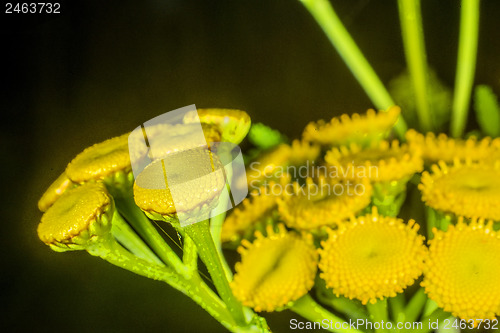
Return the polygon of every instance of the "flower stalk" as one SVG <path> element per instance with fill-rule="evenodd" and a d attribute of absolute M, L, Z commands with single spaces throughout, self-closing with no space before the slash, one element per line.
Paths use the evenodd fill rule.
<path fill-rule="evenodd" d="M 464 132 L 467 119 L 474 77 L 476 62 L 478 41 L 480 0 L 461 0 L 461 10 L 459 44 L 454 95 L 453 100 L 451 124 L 451 135 L 455 137 L 460 137 Z"/>
<path fill-rule="evenodd" d="M 433 130 L 433 125 L 431 115 L 432 112 L 428 97 L 428 81 L 427 77 L 428 73 L 428 68 L 426 60 L 426 55 L 420 7 L 420 0 L 398 0 L 399 16 L 401 24 L 401 28 L 405 53 L 409 71 L 413 85 L 416 107 L 421 130 L 425 132 Z"/>
<path fill-rule="evenodd" d="M 354 41 L 331 5 L 328 0 L 300 0 L 323 30 L 344 61 L 358 81 L 370 99 L 377 108 L 385 110 L 395 104 L 392 98 L 380 79 L 366 59 L 361 51 Z M 403 139 L 407 126 L 401 114 L 394 128 L 399 137 Z"/>

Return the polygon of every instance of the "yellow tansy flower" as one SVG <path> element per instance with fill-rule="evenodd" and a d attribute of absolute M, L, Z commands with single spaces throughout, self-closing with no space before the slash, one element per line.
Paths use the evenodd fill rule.
<path fill-rule="evenodd" d="M 132 183 L 133 179 L 129 154 L 128 139 L 129 133 L 110 139 L 87 148 L 73 159 L 68 165 L 65 172 L 70 180 L 76 183 L 81 183 L 93 180 L 102 180 L 121 183 L 125 182 Z"/>
<path fill-rule="evenodd" d="M 498 282 L 500 278 L 500 234 L 494 231 L 491 221 L 487 223 L 483 220 L 473 219 L 467 226 L 461 216 L 456 226 L 450 225 L 445 233 L 434 228 L 434 239 L 430 241 L 429 254 L 422 284 L 430 299 L 434 300 L 445 311 L 450 312 L 455 316 L 468 320 L 473 319 L 493 319 L 500 314 L 500 286 Z"/>
<path fill-rule="evenodd" d="M 277 206 L 277 195 L 272 194 L 272 189 L 275 184 L 276 183 L 272 182 L 266 186 L 263 186 L 251 192 L 248 198 L 244 199 L 241 205 L 237 206 L 225 220 L 222 227 L 221 238 L 223 242 L 232 242 L 237 241 L 242 237 L 244 237 L 249 234 L 253 234 L 255 224 L 264 220 L 268 217 L 270 217 Z"/>
<path fill-rule="evenodd" d="M 303 139 L 323 145 L 346 145 L 354 142 L 361 144 L 382 138 L 386 136 L 396 122 L 400 113 L 400 107 L 394 106 L 387 110 L 387 112 L 382 111 L 377 114 L 374 109 L 369 109 L 365 115 L 360 115 L 356 113 L 350 116 L 346 114 L 331 119 L 328 123 L 322 120 L 316 122 L 312 122 L 307 125 L 303 133 Z"/>
<path fill-rule="evenodd" d="M 401 219 L 379 216 L 375 207 L 371 214 L 353 219 L 349 222 L 340 224 L 337 230 L 328 230 L 329 238 L 322 242 L 322 247 L 319 251 L 321 256 L 319 267 L 322 271 L 320 275 L 326 282 L 327 287 L 332 288 L 334 294 L 344 296 L 350 299 L 358 299 L 364 304 L 369 302 L 374 303 L 379 299 L 395 296 L 413 283 L 422 273 L 424 266 L 424 260 L 427 254 L 427 249 L 423 243 L 424 237 L 418 234 L 419 225 L 412 219 L 406 225 Z"/>
<path fill-rule="evenodd" d="M 359 182 L 326 180 L 322 176 L 316 184 L 311 178 L 307 178 L 305 186 L 301 186 L 298 182 L 295 182 L 283 185 L 283 194 L 278 200 L 278 209 L 281 217 L 288 227 L 304 230 L 316 229 L 325 226 L 333 226 L 342 221 L 357 213 L 369 205 L 372 192 L 372 187 L 367 179 Z"/>
<path fill-rule="evenodd" d="M 66 172 L 63 172 L 49 187 L 44 193 L 38 202 L 38 206 L 40 211 L 44 212 L 68 189 L 76 185 L 67 177 Z"/>
<path fill-rule="evenodd" d="M 243 140 L 249 131 L 251 124 L 251 120 L 248 114 L 244 111 L 232 109 L 227 109 L 209 108 L 207 109 L 198 109 L 195 111 L 188 112 L 184 117 L 184 123 L 188 124 L 196 122 L 199 120 L 203 124 L 215 125 L 222 136 L 223 141 L 231 142 L 237 144 Z"/>
<path fill-rule="evenodd" d="M 256 160 L 251 162 L 247 168 L 246 172 L 247 176 L 247 182 L 250 187 L 254 188 L 264 183 L 280 177 L 285 172 L 292 154 L 292 150 L 290 146 L 286 144 L 281 144 L 274 148 L 261 154 Z"/>
<path fill-rule="evenodd" d="M 312 288 L 317 269 L 317 253 L 310 235 L 300 235 L 293 231 L 287 232 L 284 226 L 280 224 L 276 233 L 271 227 L 267 227 L 267 236 L 263 236 L 261 232 L 256 232 L 256 239 L 252 244 L 244 239 L 238 251 L 241 255 L 241 261 L 235 265 L 236 272 L 231 287 L 235 296 L 243 305 L 251 307 L 258 311 L 266 311 L 270 312 L 286 306 L 303 296 Z"/>
<path fill-rule="evenodd" d="M 463 161 L 468 159 L 475 161 L 489 159 L 493 153 L 500 157 L 500 139 L 492 139 L 489 137 L 479 140 L 473 137 L 466 140 L 449 138 L 447 135 L 441 133 L 437 135 L 431 132 L 424 135 L 413 130 L 409 130 L 406 134 L 406 138 L 410 146 L 422 151 L 422 156 L 426 162 L 435 163 L 441 160 L 447 163 L 452 163 L 456 159 Z"/>
<path fill-rule="evenodd" d="M 66 191 L 44 214 L 38 227 L 38 236 L 45 243 L 57 251 L 74 250 L 85 249 L 97 236 L 102 236 L 110 231 L 111 227 L 111 222 L 114 210 L 114 204 L 106 189 L 102 183 L 89 182 L 80 186 Z"/>
<path fill-rule="evenodd" d="M 348 147 L 333 148 L 326 154 L 325 159 L 327 163 L 331 165 L 338 174 L 338 176 L 347 179 L 357 179 L 368 178 L 373 182 L 384 182 L 404 180 L 410 178 L 414 173 L 422 171 L 423 167 L 423 163 L 419 149 L 411 149 L 407 144 L 400 144 L 395 140 L 391 143 L 384 141 L 370 145 L 372 146 L 363 150 L 360 145 L 352 144 Z"/>
<path fill-rule="evenodd" d="M 179 219 L 189 223 L 189 219 L 193 216 L 197 217 L 206 215 L 217 205 L 220 194 L 225 185 L 225 179 L 222 171 L 223 167 L 217 156 L 210 153 L 208 149 L 202 148 L 197 148 L 174 153 L 170 153 L 167 160 L 156 160 L 145 168 L 137 177 L 133 187 L 135 203 L 151 218 L 159 220 L 169 220 L 177 214 Z M 175 189 L 175 203 L 171 192 Z M 212 163 L 206 163 L 208 159 Z"/>
<path fill-rule="evenodd" d="M 495 164 L 467 161 L 462 163 L 455 159 L 455 163 L 452 167 L 441 161 L 437 166 L 436 164 L 431 167 L 432 173 L 424 172 L 419 187 L 422 193 L 422 200 L 429 206 L 435 209 L 448 213 L 453 213 L 458 216 L 485 218 L 500 221 L 500 163 Z"/>
<path fill-rule="evenodd" d="M 302 165 L 306 163 L 311 163 L 316 160 L 319 156 L 322 148 L 318 145 L 312 144 L 310 142 L 304 141 L 294 140 L 291 144 L 291 152 L 290 161 L 289 161 L 291 165 Z"/>

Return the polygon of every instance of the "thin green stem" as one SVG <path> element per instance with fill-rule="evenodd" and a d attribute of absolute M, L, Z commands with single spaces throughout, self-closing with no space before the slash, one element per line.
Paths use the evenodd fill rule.
<path fill-rule="evenodd" d="M 163 263 L 154 253 L 133 230 L 128 224 L 121 216 L 117 211 L 113 217 L 112 232 L 116 239 L 131 252 L 140 258 L 144 259 L 152 263 L 159 265 L 163 265 Z"/>
<path fill-rule="evenodd" d="M 193 274 L 198 272 L 197 261 L 198 261 L 198 257 L 195 243 L 194 242 L 190 237 L 183 237 L 183 259 L 182 259 L 185 266 L 189 269 L 189 274 Z"/>
<path fill-rule="evenodd" d="M 361 319 L 367 321 L 369 318 L 363 306 L 356 304 L 355 302 L 344 297 L 326 297 L 323 293 L 319 292 L 317 295 L 319 301 L 324 304 L 331 307 L 338 312 L 344 314 L 349 318 L 354 320 Z"/>
<path fill-rule="evenodd" d="M 130 223 L 137 232 L 147 243 L 160 258 L 167 264 L 181 274 L 188 274 L 187 269 L 183 264 L 181 260 L 165 241 L 148 218 L 144 214 L 135 203 L 133 197 L 129 195 L 125 196 L 115 198 L 115 202 L 118 209 Z"/>
<path fill-rule="evenodd" d="M 438 224 L 438 220 L 437 215 L 434 209 L 430 207 L 426 207 L 426 220 L 427 238 L 428 240 L 432 240 L 434 236 L 433 231 L 433 229 L 438 227 L 437 222 Z"/>
<path fill-rule="evenodd" d="M 358 81 L 368 96 L 377 108 L 384 110 L 395 104 L 387 90 L 350 35 L 335 12 L 333 8 L 328 0 L 300 0 L 312 15 L 323 30 L 344 61 Z M 396 133 L 402 139 L 408 127 L 401 115 L 395 126 Z"/>
<path fill-rule="evenodd" d="M 298 314 L 308 320 L 312 322 L 317 322 L 322 323 L 327 322 L 328 326 L 326 329 L 331 332 L 336 332 L 343 333 L 347 332 L 356 333 L 362 333 L 362 331 L 355 329 L 349 327 L 349 323 L 331 313 L 318 304 L 309 294 L 307 294 L 294 302 L 290 309 L 294 312 Z"/>
<path fill-rule="evenodd" d="M 411 322 L 413 322 L 417 320 L 421 314 L 428 299 L 423 288 L 420 288 L 411 299 L 408 303 L 408 304 L 405 310 L 405 315 L 406 321 Z"/>
<path fill-rule="evenodd" d="M 428 70 L 422 24 L 420 4 L 420 0 L 398 0 L 399 14 L 406 59 L 410 75 L 413 85 L 413 89 L 415 97 L 416 108 L 421 130 L 425 132 L 433 130 L 433 126 L 427 88 L 428 86 L 428 79 L 427 81 Z"/>
<path fill-rule="evenodd" d="M 385 325 L 389 321 L 388 316 L 388 312 L 387 299 L 382 300 L 378 300 L 375 304 L 369 303 L 366 306 L 370 315 L 370 319 L 374 322 L 379 323 L 380 328 L 375 330 L 375 332 L 386 332 Z"/>
<path fill-rule="evenodd" d="M 185 234 L 193 240 L 197 247 L 199 255 L 205 264 L 213 280 L 213 282 L 220 296 L 224 301 L 236 322 L 244 327 L 246 323 L 242 305 L 237 301 L 232 292 L 227 279 L 220 259 L 210 232 L 208 220 L 204 220 L 187 226 L 182 229 Z"/>
<path fill-rule="evenodd" d="M 428 316 L 423 318 L 420 322 L 421 324 L 421 328 L 416 328 L 410 331 L 412 333 L 426 333 L 434 331 L 437 331 L 439 325 L 442 324 L 443 320 L 449 317 L 449 313 L 445 312 L 441 309 L 436 309 L 433 313 Z"/>
<path fill-rule="evenodd" d="M 461 11 L 459 45 L 453 104 L 452 108 L 451 131 L 452 136 L 457 137 L 462 136 L 466 125 L 475 71 L 478 41 L 480 0 L 461 0 Z"/>

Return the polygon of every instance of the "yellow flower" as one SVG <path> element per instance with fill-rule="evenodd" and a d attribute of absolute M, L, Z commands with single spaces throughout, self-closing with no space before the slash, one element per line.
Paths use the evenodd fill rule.
<path fill-rule="evenodd" d="M 441 160 L 447 163 L 452 163 L 456 159 L 463 161 L 469 159 L 474 161 L 485 160 L 490 158 L 493 153 L 500 157 L 500 139 L 492 139 L 488 137 L 481 140 L 472 137 L 466 140 L 449 138 L 444 134 L 438 134 L 437 136 L 431 132 L 424 135 L 413 130 L 409 130 L 406 134 L 406 138 L 410 146 L 422 151 L 422 156 L 426 162 L 435 163 Z"/>
<path fill-rule="evenodd" d="M 197 148 L 169 154 L 166 164 L 163 160 L 157 160 L 148 165 L 137 177 L 133 187 L 135 203 L 151 218 L 159 220 L 169 220 L 177 214 L 178 219 L 188 223 L 190 218 L 206 215 L 217 205 L 219 196 L 225 185 L 225 179 L 222 170 L 223 166 L 217 156 L 212 154 L 205 148 Z M 175 203 L 171 190 L 175 190 Z M 208 159 L 212 163 L 206 163 Z"/>
<path fill-rule="evenodd" d="M 272 181 L 269 185 L 260 187 L 259 189 L 253 190 L 248 198 L 244 199 L 241 205 L 237 206 L 229 216 L 225 220 L 222 227 L 221 238 L 223 242 L 231 242 L 238 241 L 241 237 L 245 237 L 249 234 L 253 234 L 254 226 L 258 223 L 263 221 L 268 217 L 272 216 L 272 212 L 275 210 L 277 203 L 277 196 L 272 193 L 272 188 L 276 184 Z"/>
<path fill-rule="evenodd" d="M 40 211 L 45 212 L 49 207 L 53 205 L 56 200 L 68 189 L 76 185 L 67 177 L 66 173 L 63 172 L 49 187 L 42 196 L 38 202 L 38 206 Z"/>
<path fill-rule="evenodd" d="M 360 179 L 367 178 L 374 182 L 386 182 L 404 180 L 409 179 L 414 173 L 422 171 L 423 167 L 423 163 L 419 149 L 410 149 L 408 145 L 404 144 L 400 145 L 398 141 L 394 140 L 391 144 L 387 141 L 383 141 L 373 144 L 369 148 L 363 149 L 358 145 L 352 144 L 348 147 L 333 148 L 326 154 L 325 159 L 336 171 L 339 177 L 347 179 Z"/>
<path fill-rule="evenodd" d="M 89 182 L 82 185 L 66 191 L 44 214 L 38 227 L 38 236 L 45 243 L 57 251 L 73 250 L 77 250 L 86 248 L 88 244 L 98 237 L 103 235 L 109 232 L 111 228 L 111 221 L 114 210 L 114 204 L 106 189 L 102 183 Z"/>
<path fill-rule="evenodd" d="M 270 181 L 277 177 L 278 178 L 285 172 L 292 154 L 292 151 L 289 145 L 285 144 L 281 144 L 276 147 L 260 155 L 257 160 L 251 162 L 246 172 L 247 174 L 247 182 L 250 187 L 253 188 L 260 185 L 266 181 Z"/>
<path fill-rule="evenodd" d="M 468 161 L 464 162 L 460 162 L 456 160 L 454 165 L 450 166 L 442 161 L 437 165 L 431 166 L 432 174 L 428 172 L 424 172 L 419 187 L 422 193 L 422 200 L 429 206 L 435 209 L 448 213 L 453 213 L 458 216 L 485 218 L 500 221 L 500 162 L 495 165 L 489 163 Z"/>
<path fill-rule="evenodd" d="M 321 256 L 319 267 L 322 271 L 320 275 L 337 296 L 342 295 L 350 299 L 358 299 L 364 304 L 369 302 L 374 303 L 379 299 L 395 296 L 413 283 L 422 273 L 424 266 L 424 260 L 427 254 L 427 249 L 423 243 L 424 237 L 418 234 L 419 227 L 413 219 L 406 224 L 401 219 L 379 216 L 375 207 L 371 214 L 353 219 L 349 222 L 340 224 L 337 230 L 328 230 L 329 238 L 322 242 L 322 247 L 319 251 Z"/>
<path fill-rule="evenodd" d="M 372 192 L 372 187 L 367 180 L 358 182 L 330 180 L 327 182 L 322 176 L 316 184 L 311 178 L 307 178 L 305 186 L 301 186 L 298 182 L 283 184 L 283 194 L 278 200 L 278 209 L 281 217 L 289 227 L 304 230 L 318 229 L 323 226 L 333 226 L 342 221 L 357 213 L 369 205 Z"/>
<path fill-rule="evenodd" d="M 369 109 L 365 115 L 360 115 L 355 113 L 351 116 L 344 114 L 339 117 L 332 118 L 330 122 L 326 123 L 325 121 L 312 122 L 307 125 L 303 133 L 303 139 L 323 145 L 347 145 L 354 142 L 361 144 L 383 138 L 391 129 L 396 122 L 400 113 L 400 107 L 394 106 L 387 110 L 387 112 L 382 111 L 377 114 L 374 109 Z"/>
<path fill-rule="evenodd" d="M 248 114 L 244 111 L 231 109 L 222 109 L 210 108 L 208 109 L 197 109 L 196 112 L 188 112 L 184 117 L 184 123 L 188 124 L 196 122 L 199 120 L 203 124 L 215 125 L 222 136 L 223 141 L 231 142 L 237 144 L 241 142 L 247 134 L 251 125 L 251 120 Z"/>
<path fill-rule="evenodd" d="M 105 182 L 132 183 L 133 179 L 129 154 L 128 141 L 128 133 L 121 136 L 110 139 L 87 148 L 73 159 L 68 165 L 65 172 L 70 180 L 76 183 L 83 183 L 92 180 L 104 180 Z"/>
<path fill-rule="evenodd" d="M 295 166 L 302 165 L 306 163 L 315 161 L 320 155 L 321 149 L 319 145 L 311 144 L 310 142 L 304 141 L 294 140 L 291 145 L 291 155 L 289 159 L 290 164 Z"/>
<path fill-rule="evenodd" d="M 271 227 L 267 227 L 267 237 L 263 236 L 260 232 L 256 232 L 256 239 L 252 244 L 244 239 L 238 251 L 241 255 L 241 261 L 235 265 L 236 272 L 231 287 L 235 296 L 243 305 L 251 307 L 258 311 L 266 311 L 270 312 L 286 306 L 304 295 L 312 288 L 317 269 L 317 253 L 310 235 L 300 235 L 293 231 L 287 232 L 284 226 L 280 224 L 276 233 Z"/>
<path fill-rule="evenodd" d="M 450 225 L 445 233 L 434 228 L 434 239 L 430 241 L 429 254 L 422 284 L 428 296 L 446 311 L 463 319 L 493 319 L 500 314 L 500 286 L 498 282 L 500 278 L 500 234 L 492 229 L 492 220 L 486 224 L 484 220 L 473 219 L 469 225 L 465 225 L 463 217 L 460 217 L 456 226 Z"/>

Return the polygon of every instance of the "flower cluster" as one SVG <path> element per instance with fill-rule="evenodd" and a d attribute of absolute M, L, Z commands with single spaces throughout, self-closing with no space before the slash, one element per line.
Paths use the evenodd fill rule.
<path fill-rule="evenodd" d="M 164 281 L 192 298 L 231 331 L 252 330 L 268 332 L 267 325 L 259 313 L 290 309 L 312 320 L 320 316 L 339 321 L 327 308 L 332 307 L 347 319 L 367 318 L 396 322 L 402 318 L 425 321 L 429 318 L 445 318 L 452 315 L 476 324 L 482 320 L 493 320 L 500 315 L 500 290 L 495 283 L 500 277 L 500 237 L 497 231 L 500 218 L 500 143 L 492 138 L 460 140 L 432 134 L 423 135 L 411 130 L 406 133 L 407 144 L 389 138 L 400 108 L 394 107 L 377 113 L 370 109 L 366 115 L 343 116 L 308 124 L 301 139 L 287 143 L 274 134 L 272 143 L 254 147 L 259 152 L 248 159 L 246 178 L 234 178 L 231 186 L 250 186 L 250 195 L 227 216 L 212 214 L 210 227 L 208 220 L 183 227 L 179 223 L 180 217 L 193 211 L 211 214 L 217 206 L 219 195 L 227 185 L 223 176 L 210 178 L 209 183 L 186 185 L 178 194 L 184 199 L 174 204 L 169 186 L 157 186 L 156 174 L 185 169 L 186 178 L 193 179 L 223 167 L 220 159 L 208 150 L 174 148 L 171 142 L 150 152 L 154 157 L 169 156 L 169 165 L 159 158 L 153 160 L 134 180 L 130 161 L 140 157 L 128 155 L 128 134 L 111 139 L 86 149 L 69 163 L 65 171 L 48 189 L 39 202 L 39 209 L 44 212 L 38 230 L 40 239 L 57 251 L 85 250 L 114 264 L 149 278 Z M 248 114 L 235 110 L 204 109 L 199 114 L 206 139 L 226 140 L 236 143 L 241 141 L 250 128 Z M 168 222 L 183 239 L 183 256 L 178 256 L 161 237 L 149 219 Z M 399 218 L 408 193 L 420 196 L 428 216 L 419 220 Z M 237 250 L 241 258 L 234 266 L 234 276 L 222 253 L 221 246 Z M 206 267 L 216 288 L 217 295 L 203 282 L 198 271 L 198 255 Z M 205 169 L 196 165 L 200 155 L 212 162 Z M 174 141 L 190 140 L 188 134 L 179 132 Z M 387 312 L 387 299 L 393 309 L 390 317 Z M 265 133 L 266 127 L 259 126 L 258 133 Z M 321 305 L 311 297 L 314 292 Z"/>

